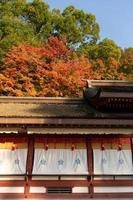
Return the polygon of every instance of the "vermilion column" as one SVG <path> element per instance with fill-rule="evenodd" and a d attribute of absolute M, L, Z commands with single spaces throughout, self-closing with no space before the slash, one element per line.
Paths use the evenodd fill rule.
<path fill-rule="evenodd" d="M 93 196 L 93 187 L 92 183 L 93 175 L 92 177 L 93 173 L 93 155 L 91 141 L 91 137 L 87 136 L 86 139 L 87 153 L 88 168 L 88 172 L 90 176 L 89 175 L 90 179 L 89 177 L 90 185 L 89 189 L 90 195 L 92 198 Z"/>
<path fill-rule="evenodd" d="M 33 163 L 34 159 L 34 135 L 29 135 L 28 140 L 28 152 L 27 157 L 26 170 L 26 174 L 27 174 L 25 178 L 26 183 L 25 188 L 25 197 L 27 198 L 28 196 L 30 187 L 29 182 L 31 180 L 32 176 Z"/>

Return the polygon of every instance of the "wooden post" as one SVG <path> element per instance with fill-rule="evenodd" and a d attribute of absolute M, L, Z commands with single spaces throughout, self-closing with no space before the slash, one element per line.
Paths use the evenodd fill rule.
<path fill-rule="evenodd" d="M 32 175 L 33 164 L 34 154 L 34 135 L 29 135 L 28 140 L 28 149 L 27 158 L 26 169 L 25 184 L 25 189 L 24 194 L 25 192 L 25 198 L 27 198 L 29 193 L 30 187 L 29 183 L 28 182 L 30 179 L 31 181 Z"/>
<path fill-rule="evenodd" d="M 90 181 L 90 185 L 89 189 L 90 197 L 93 198 L 93 187 L 92 182 L 93 184 L 92 180 L 93 182 L 93 155 L 91 143 L 91 137 L 87 136 L 89 137 L 86 137 L 86 140 L 87 154 L 88 168 L 88 172 L 90 176 L 90 180 L 87 181 Z"/>
<path fill-rule="evenodd" d="M 131 146 L 132 158 L 132 165 L 133 163 L 133 145 L 132 136 L 130 136 L 130 142 Z"/>

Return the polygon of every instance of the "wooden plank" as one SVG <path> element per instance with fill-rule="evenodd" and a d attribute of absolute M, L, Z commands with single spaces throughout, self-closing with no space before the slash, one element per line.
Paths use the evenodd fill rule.
<path fill-rule="evenodd" d="M 133 186 L 133 180 L 93 180 L 93 184 L 92 182 L 93 186 L 98 186 L 96 187 L 100 186 L 99 187 L 103 186 L 106 187 L 111 186 L 109 187 L 114 186 L 116 187 L 119 186 L 117 187 L 122 186 Z"/>
<path fill-rule="evenodd" d="M 82 98 L 71 98 L 67 97 L 69 98 L 63 97 L 13 97 L 7 96 L 9 97 L 0 96 L 0 103 L 19 103 L 34 104 L 48 104 L 46 103 L 55 104 L 78 104 L 76 103 L 80 104 L 84 103 L 84 99 Z"/>
<path fill-rule="evenodd" d="M 83 118 L 52 118 L 34 117 L 5 117 L 0 117 L 0 125 L 24 125 L 28 127 L 28 125 L 40 125 L 38 126 L 45 125 L 57 125 L 55 126 L 73 125 L 84 126 L 82 125 L 89 126 L 107 126 L 108 128 L 109 124 L 111 126 L 129 126 L 133 126 L 133 120 L 132 118 L 126 119 L 121 119 L 107 118 L 107 116 L 103 116 L 103 118 L 87 118 L 89 119 Z"/>
<path fill-rule="evenodd" d="M 89 127 L 84 128 L 80 127 L 75 128 L 65 128 L 59 127 L 61 128 L 51 127 L 47 128 L 41 127 L 42 128 L 36 127 L 32 128 L 27 128 L 28 134 L 35 134 L 39 136 L 37 137 L 46 137 L 52 135 L 54 137 L 61 137 L 64 136 L 65 138 L 67 134 L 67 137 L 73 137 L 74 135 L 74 139 L 80 136 L 81 137 L 83 138 L 84 137 L 87 135 L 91 135 L 96 134 L 94 135 L 100 134 L 98 135 L 105 134 L 111 134 L 109 135 L 116 134 L 123 134 L 123 137 L 126 134 L 131 135 L 133 133 L 133 129 L 131 128 L 112 128 L 102 128 L 98 127 L 96 128 L 92 127 L 88 128 Z M 1 137 L 1 133 L 0 135 Z"/>
<path fill-rule="evenodd" d="M 24 195 L 25 193 L 25 197 L 26 199 L 29 193 L 30 188 L 29 181 L 30 179 L 31 181 L 31 176 L 28 175 L 32 174 L 33 165 L 34 159 L 34 137 L 33 135 L 29 135 L 28 138 L 28 151 L 27 158 L 26 169 L 25 184 Z"/>
<path fill-rule="evenodd" d="M 62 199 L 88 199 L 90 198 L 90 194 L 81 193 L 73 194 L 60 194 L 62 193 L 54 194 L 36 194 L 32 193 L 34 194 L 30 194 L 29 193 L 28 198 L 33 199 L 40 199 L 38 198 L 42 199 L 40 198 L 45 199 L 59 199 L 57 200 Z"/>
<path fill-rule="evenodd" d="M 26 170 L 27 174 L 32 174 L 33 163 L 34 155 L 34 135 L 29 135 L 28 138 L 28 152 L 27 157 Z"/>
<path fill-rule="evenodd" d="M 119 86 L 124 87 L 122 86 L 129 87 L 133 87 L 133 81 L 129 81 L 115 80 L 87 80 L 86 78 L 86 81 L 88 85 L 88 87 L 95 87 L 99 86 L 97 87 L 102 86 L 100 87 L 104 86 L 108 87 L 106 86 L 110 87 L 108 86 L 119 87 L 117 86 L 121 87 Z"/>
<path fill-rule="evenodd" d="M 24 194 L 10 193 L 0 193 L 0 198 L 1 200 L 4 199 L 19 199 L 17 200 L 24 199 L 25 198 Z"/>
<path fill-rule="evenodd" d="M 88 169 L 88 174 L 91 174 L 89 175 L 93 174 L 93 155 L 91 143 L 91 137 L 86 137 L 86 143 L 87 151 L 87 155 Z M 93 191 L 92 180 L 92 176 L 90 176 L 90 180 L 87 181 L 90 181 L 89 192 L 91 197 L 93 197 Z"/>
<path fill-rule="evenodd" d="M 132 199 L 133 197 L 133 193 L 95 193 L 93 196 L 93 198 L 108 198 L 106 199 L 111 198 L 116 198 L 120 199 L 127 198 L 125 199 L 130 198 Z"/>
<path fill-rule="evenodd" d="M 102 97 L 107 98 L 117 98 L 128 99 L 128 98 L 133 101 L 133 93 L 129 92 L 101 92 L 100 94 L 100 98 L 104 98 Z"/>
<path fill-rule="evenodd" d="M 84 186 L 88 187 L 90 186 L 90 182 L 87 180 L 29 180 L 29 185 L 32 186 L 37 186 L 52 187 L 69 187 Z"/>
<path fill-rule="evenodd" d="M 25 180 L 0 180 L 0 187 L 8 187 L 6 186 L 11 187 L 9 186 L 13 187 L 12 186 L 14 187 L 17 186 L 21 187 L 19 186 L 25 186 Z"/>

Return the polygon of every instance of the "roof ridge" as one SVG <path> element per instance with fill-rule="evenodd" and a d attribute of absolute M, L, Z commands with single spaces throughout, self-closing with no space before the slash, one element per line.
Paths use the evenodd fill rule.
<path fill-rule="evenodd" d="M 38 103 L 42 103 L 57 104 L 55 103 L 59 104 L 63 104 L 61 103 L 65 104 L 78 103 L 82 103 L 84 102 L 84 98 L 77 98 L 61 97 L 19 97 L 5 96 L 1 96 L 0 99 L 0 103 L 31 103 L 29 104 L 33 103 L 38 104 Z"/>

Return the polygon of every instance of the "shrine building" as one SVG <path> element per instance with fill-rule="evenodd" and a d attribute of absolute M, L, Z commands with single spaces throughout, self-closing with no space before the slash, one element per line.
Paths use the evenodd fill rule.
<path fill-rule="evenodd" d="M 18 199 L 25 198 L 29 199 L 62 198 L 70 199 L 108 198 L 108 197 L 115 198 L 133 198 L 133 81 L 109 81 L 87 80 L 87 84 L 83 91 L 83 98 L 37 97 L 0 97 L 0 199 Z"/>

